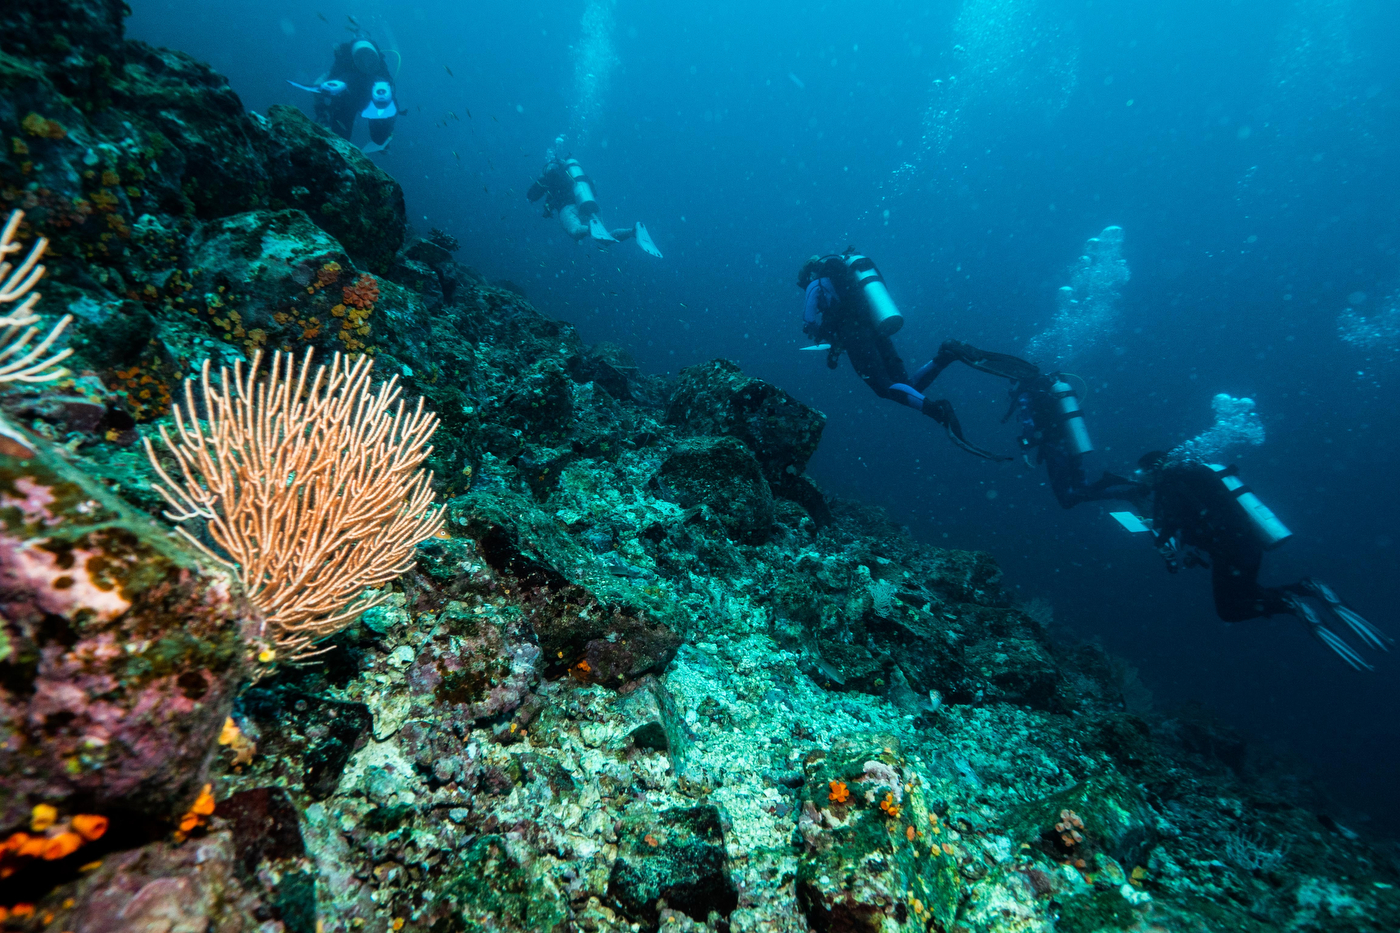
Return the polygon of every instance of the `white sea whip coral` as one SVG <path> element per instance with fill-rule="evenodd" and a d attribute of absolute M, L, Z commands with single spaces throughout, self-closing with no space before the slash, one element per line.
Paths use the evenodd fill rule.
<path fill-rule="evenodd" d="M 47 270 L 40 262 L 49 242 L 43 237 L 34 244 L 26 258 L 16 266 L 7 258 L 23 249 L 14 239 L 24 215 L 22 211 L 13 211 L 0 236 L 0 308 L 19 302 L 18 306 L 0 316 L 0 384 L 15 382 L 28 383 L 49 382 L 69 373 L 57 365 L 73 353 L 71 349 L 65 349 L 45 358 L 47 352 L 72 320 L 71 315 L 65 315 L 36 346 L 29 346 L 40 329 L 33 325 L 41 319 L 33 310 L 41 296 L 33 290 Z M 26 457 L 34 452 L 27 441 L 0 418 L 0 452 Z"/>

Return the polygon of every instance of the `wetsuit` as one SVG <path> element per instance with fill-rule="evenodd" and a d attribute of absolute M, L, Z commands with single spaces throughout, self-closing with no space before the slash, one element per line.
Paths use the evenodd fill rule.
<path fill-rule="evenodd" d="M 393 79 L 382 52 L 378 52 L 378 62 L 372 73 L 365 73 L 356 64 L 353 56 L 354 40 L 338 44 L 334 50 L 334 60 L 330 71 L 323 81 L 332 80 L 344 82 L 346 89 L 336 96 L 318 95 L 315 103 L 317 119 L 346 141 L 351 139 L 355 119 L 369 106 L 373 98 L 373 89 L 376 82 L 387 82 L 396 97 Z M 394 116 L 384 119 L 368 120 L 371 137 L 374 143 L 382 146 L 392 134 L 395 122 Z"/>
<path fill-rule="evenodd" d="M 1030 378 L 1019 380 L 1013 390 L 1013 410 L 1022 425 L 1021 445 L 1024 450 L 1036 449 L 1036 462 L 1045 464 L 1054 495 L 1063 508 L 1068 509 L 1086 501 L 1119 500 L 1134 502 L 1141 501 L 1147 493 L 1144 485 L 1107 472 L 1092 485 L 1088 484 L 1083 464 L 1083 455 L 1072 452 L 1052 388 L 1059 374 L 1038 374 Z"/>
<path fill-rule="evenodd" d="M 1200 462 L 1169 463 L 1156 472 L 1153 484 L 1153 527 L 1156 543 L 1165 553 L 1174 554 L 1178 544 L 1205 552 L 1209 557 L 1216 612 L 1223 621 L 1234 622 L 1296 611 L 1287 600 L 1287 594 L 1308 595 L 1310 590 L 1299 584 L 1264 588 L 1258 582 L 1264 551 L 1241 509 L 1214 471 Z M 1174 572 L 1182 565 L 1169 555 L 1169 568 Z M 1204 564 L 1198 557 L 1185 560 L 1186 566 Z"/>
<path fill-rule="evenodd" d="M 870 321 L 862 296 L 854 293 L 857 288 L 841 256 L 828 256 L 819 260 L 814 270 L 816 276 L 805 287 L 804 332 L 816 342 L 829 344 L 827 366 L 836 369 L 842 351 L 848 356 L 855 371 L 878 396 L 914 408 L 942 425 L 955 444 L 978 456 L 994 460 L 1006 459 L 967 443 L 949 401 L 924 397 L 921 390 L 934 380 L 936 373 L 928 374 L 929 366 L 922 368 L 917 376 L 924 381 L 912 383 L 891 339 L 878 333 Z"/>

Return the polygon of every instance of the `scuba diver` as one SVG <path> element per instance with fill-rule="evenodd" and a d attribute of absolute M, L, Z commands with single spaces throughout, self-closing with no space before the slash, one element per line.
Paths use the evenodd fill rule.
<path fill-rule="evenodd" d="M 937 356 L 914 375 L 913 385 L 922 391 L 954 361 L 1012 382 L 1011 405 L 1002 422 L 1017 414 L 1023 430 L 1018 440 L 1027 466 L 1031 466 L 1030 451 L 1036 450 L 1036 464 L 1044 463 L 1056 498 L 1065 510 L 1087 501 L 1120 500 L 1137 503 L 1147 496 L 1145 485 L 1105 471 L 1098 481 L 1088 485 L 1082 458 L 1093 450 L 1076 392 L 1063 373 L 1041 373 L 1037 365 L 1011 355 L 988 351 L 951 339 L 942 345 Z"/>
<path fill-rule="evenodd" d="M 1036 450 L 1036 464 L 1044 463 L 1054 495 L 1064 510 L 1089 501 L 1120 500 L 1138 504 L 1146 498 L 1148 491 L 1144 484 L 1106 471 L 1092 484 L 1088 484 L 1083 463 L 1084 457 L 1094 449 L 1085 424 L 1077 393 L 1064 373 L 1037 373 L 1017 379 L 1011 391 L 1012 402 L 1003 422 L 1016 415 L 1022 426 L 1022 433 L 1018 440 L 1026 463 L 1031 467 L 1030 450 Z"/>
<path fill-rule="evenodd" d="M 1237 476 L 1236 469 L 1189 459 L 1176 459 L 1164 452 L 1150 452 L 1140 459 L 1141 472 L 1152 497 L 1151 526 L 1134 530 L 1152 530 L 1157 547 L 1172 574 L 1184 567 L 1210 566 L 1216 613 L 1226 623 L 1291 613 L 1307 627 L 1310 633 L 1355 670 L 1372 669 L 1359 653 L 1325 624 L 1319 610 L 1306 600 L 1316 600 L 1331 619 L 1348 626 L 1366 647 L 1387 652 L 1394 641 L 1345 604 L 1329 586 L 1307 577 L 1298 583 L 1274 587 L 1262 587 L 1258 582 L 1264 552 L 1282 544 L 1293 534 Z"/>
<path fill-rule="evenodd" d="M 828 368 L 836 369 L 842 352 L 847 354 L 855 371 L 879 397 L 895 401 L 921 412 L 943 426 L 951 441 L 971 454 L 993 461 L 1011 460 L 969 444 L 948 400 L 927 398 L 922 392 L 957 355 L 942 355 L 919 369 L 911 381 L 890 337 L 902 327 L 903 317 L 894 304 L 873 261 L 849 247 L 844 253 L 811 257 L 799 270 L 797 285 L 805 294 L 803 331 L 816 343 L 807 350 L 826 351 Z"/>
<path fill-rule="evenodd" d="M 354 39 L 337 44 L 331 69 L 312 87 L 288 81 L 294 86 L 315 94 L 315 119 L 343 139 L 350 141 L 356 117 L 363 117 L 368 125 L 371 142 L 362 147 L 366 154 L 383 151 L 388 148 L 398 113 L 393 76 L 390 72 L 384 52 L 361 31 L 357 30 Z"/>
<path fill-rule="evenodd" d="M 589 238 L 600 243 L 613 243 L 635 238 L 641 250 L 660 259 L 662 255 L 642 223 L 637 221 L 631 228 L 608 229 L 601 218 L 592 180 L 586 175 L 576 159 L 562 154 L 565 140 L 560 136 L 546 155 L 546 163 L 541 175 L 528 190 L 527 198 L 532 203 L 544 198 L 544 217 L 556 215 L 565 232 L 577 242 Z"/>

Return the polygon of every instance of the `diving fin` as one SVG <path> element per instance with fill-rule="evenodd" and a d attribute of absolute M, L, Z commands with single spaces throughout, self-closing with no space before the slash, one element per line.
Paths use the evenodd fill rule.
<path fill-rule="evenodd" d="M 637 222 L 634 227 L 636 241 L 643 251 L 652 256 L 658 258 L 663 258 L 662 254 L 655 244 L 645 226 L 641 222 Z"/>
<path fill-rule="evenodd" d="M 318 94 L 323 92 L 320 86 L 307 86 L 294 81 L 288 80 L 287 83 L 296 88 L 304 91 Z"/>
<path fill-rule="evenodd" d="M 1310 578 L 1302 581 L 1302 587 L 1310 593 L 1323 601 L 1331 613 L 1350 628 L 1367 645 L 1377 650 L 1389 651 L 1389 645 L 1394 643 L 1393 639 L 1376 628 L 1363 617 L 1344 603 L 1331 587 L 1321 581 Z"/>
<path fill-rule="evenodd" d="M 1290 611 L 1307 627 L 1311 634 L 1337 655 L 1345 663 L 1355 670 L 1375 670 L 1358 653 L 1339 636 L 1325 626 L 1317 612 L 1298 595 L 1287 593 L 1283 598 Z"/>
<path fill-rule="evenodd" d="M 614 243 L 618 241 L 611 234 L 598 216 L 594 214 L 589 217 L 588 224 L 591 238 L 598 241 Z"/>
<path fill-rule="evenodd" d="M 1373 626 L 1363 617 L 1350 608 L 1344 605 L 1329 606 L 1331 612 L 1348 625 L 1363 642 L 1378 650 L 1389 651 L 1389 644 L 1392 640 Z"/>
<path fill-rule="evenodd" d="M 380 153 L 388 150 L 392 137 L 383 143 L 368 142 L 361 147 L 361 151 L 366 155 Z"/>
<path fill-rule="evenodd" d="M 962 429 L 950 402 L 944 399 L 924 398 L 921 407 L 922 413 L 930 417 L 943 426 L 950 440 L 963 450 L 976 456 L 995 462 L 1008 462 L 1015 458 L 995 454 L 980 448 L 968 442 L 963 436 Z"/>

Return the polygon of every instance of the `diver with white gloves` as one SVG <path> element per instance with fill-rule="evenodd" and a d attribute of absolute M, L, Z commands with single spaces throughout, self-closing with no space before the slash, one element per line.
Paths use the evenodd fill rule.
<path fill-rule="evenodd" d="M 634 239 L 645 253 L 658 258 L 663 257 L 643 223 L 638 222 L 629 228 L 608 229 L 600 215 L 593 182 L 574 158 L 564 154 L 564 141 L 561 136 L 547 152 L 544 170 L 527 192 L 528 201 L 535 202 L 544 199 L 545 216 L 557 216 L 565 232 L 577 242 L 589 238 L 598 243 L 611 243 Z"/>
<path fill-rule="evenodd" d="M 335 46 L 332 68 L 313 86 L 290 83 L 316 95 L 315 112 L 317 121 L 344 139 L 350 141 L 356 117 L 365 118 L 372 141 L 361 148 L 367 153 L 381 152 L 388 148 L 398 113 L 395 84 L 383 51 L 361 32 L 355 38 Z"/>

